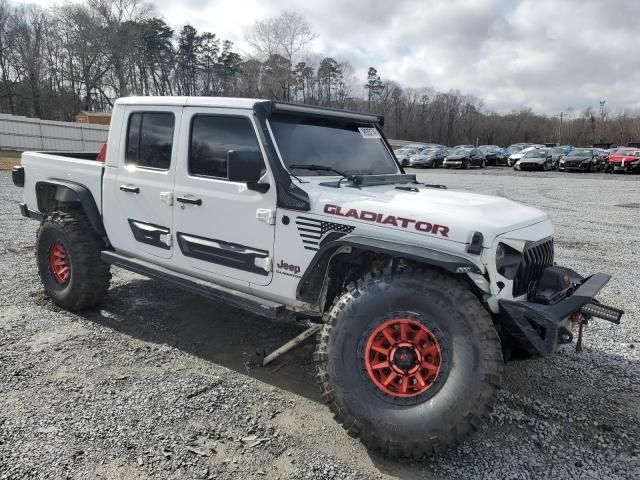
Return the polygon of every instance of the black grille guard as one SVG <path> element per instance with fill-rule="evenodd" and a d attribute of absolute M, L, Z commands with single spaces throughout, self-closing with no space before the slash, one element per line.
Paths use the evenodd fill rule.
<path fill-rule="evenodd" d="M 571 333 L 562 325 L 572 313 L 582 313 L 586 316 L 592 316 L 618 323 L 623 312 L 611 307 L 606 307 L 593 300 L 596 295 L 610 280 L 610 275 L 602 273 L 597 273 L 581 281 L 573 293 L 557 303 L 551 305 L 529 302 L 506 300 L 498 300 L 501 312 L 501 323 L 507 333 L 514 337 L 531 356 L 539 356 L 550 353 L 555 350 L 560 343 L 566 343 L 562 338 L 572 339 Z"/>

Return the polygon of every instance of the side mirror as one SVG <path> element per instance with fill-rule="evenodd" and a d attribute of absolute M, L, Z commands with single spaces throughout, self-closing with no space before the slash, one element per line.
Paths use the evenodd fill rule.
<path fill-rule="evenodd" d="M 257 151 L 238 151 L 230 150 L 227 153 L 228 169 L 228 180 L 236 182 L 246 182 L 248 188 L 263 193 L 269 190 L 269 184 L 259 184 L 258 182 L 265 170 L 265 165 L 261 154 Z"/>

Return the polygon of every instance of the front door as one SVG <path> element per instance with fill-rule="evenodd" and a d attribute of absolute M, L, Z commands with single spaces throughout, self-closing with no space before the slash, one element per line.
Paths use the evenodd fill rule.
<path fill-rule="evenodd" d="M 251 151 L 260 153 L 265 158 L 256 134 L 256 127 L 250 112 L 246 110 L 222 109 L 202 109 L 195 107 L 183 110 L 181 130 L 189 133 L 183 135 L 179 148 L 179 157 L 186 160 L 179 163 L 176 171 L 174 216 L 173 227 L 177 246 L 172 263 L 176 269 L 199 273 L 202 278 L 210 278 L 218 283 L 234 285 L 239 281 L 265 286 L 271 281 L 272 260 L 275 225 L 276 190 L 265 162 L 265 174 L 261 181 L 271 183 L 269 190 L 264 193 L 249 189 L 245 183 L 229 181 L 227 175 L 229 152 Z"/>
<path fill-rule="evenodd" d="M 113 188 L 119 211 L 113 216 L 118 217 L 116 249 L 132 256 L 153 259 L 157 257 L 169 259 L 173 254 L 171 231 L 173 213 L 172 198 L 177 159 L 176 155 L 182 107 L 133 107 L 126 110 L 123 119 L 126 129 L 122 137 L 119 152 L 117 177 Z"/>

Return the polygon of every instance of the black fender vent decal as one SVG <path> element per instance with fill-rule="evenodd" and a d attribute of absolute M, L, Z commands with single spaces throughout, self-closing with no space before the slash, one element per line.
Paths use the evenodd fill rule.
<path fill-rule="evenodd" d="M 170 230 L 169 228 L 132 219 L 127 219 L 130 227 L 136 241 L 143 243 L 166 250 L 170 250 Z"/>
<path fill-rule="evenodd" d="M 321 243 L 327 234 L 331 232 L 339 234 L 341 236 L 353 232 L 356 227 L 338 223 L 325 221 L 313 218 L 301 216 L 296 218 L 296 225 L 305 249 L 314 251 L 318 250 Z"/>
<path fill-rule="evenodd" d="M 261 275 L 269 275 L 270 269 L 268 270 L 258 265 L 256 261 L 260 262 L 266 260 L 269 255 L 268 251 L 257 249 L 242 245 L 230 243 L 220 240 L 207 238 L 178 232 L 177 235 L 178 244 L 183 255 L 187 257 L 195 258 L 200 260 L 254 273 Z"/>

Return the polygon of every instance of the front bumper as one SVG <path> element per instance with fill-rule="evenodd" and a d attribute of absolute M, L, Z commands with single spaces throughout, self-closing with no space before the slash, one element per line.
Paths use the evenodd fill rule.
<path fill-rule="evenodd" d="M 432 161 L 433 160 L 423 159 L 411 159 L 413 160 L 409 160 L 409 166 L 411 167 L 422 166 L 431 165 Z"/>
<path fill-rule="evenodd" d="M 614 172 L 632 173 L 636 173 L 640 172 L 640 165 L 625 165 L 623 166 L 619 163 L 615 164 L 614 162 L 613 164 L 609 164 L 611 169 L 612 168 Z"/>
<path fill-rule="evenodd" d="M 501 325 L 508 334 L 517 341 L 530 356 L 535 357 L 553 352 L 559 344 L 572 342 L 573 337 L 570 318 L 575 313 L 586 317 L 597 316 L 618 324 L 623 311 L 602 306 L 593 300 L 596 295 L 610 280 L 610 276 L 603 273 L 598 273 L 584 279 L 571 270 L 563 268 L 566 278 L 571 278 L 571 286 L 564 289 L 558 289 L 552 297 L 557 299 L 547 304 L 524 301 L 499 300 Z M 599 307 L 618 313 L 610 318 L 593 312 Z M 551 267 L 556 269 L 560 267 Z"/>
<path fill-rule="evenodd" d="M 564 163 L 566 164 L 560 164 L 560 169 L 562 170 L 583 171 L 587 171 L 591 168 L 593 164 L 592 163 L 580 164 L 568 164 Z"/>
<path fill-rule="evenodd" d="M 541 164 L 530 162 L 523 163 L 521 160 L 518 165 L 520 170 L 527 171 L 532 171 L 539 170 L 543 168 L 543 164 Z"/>

